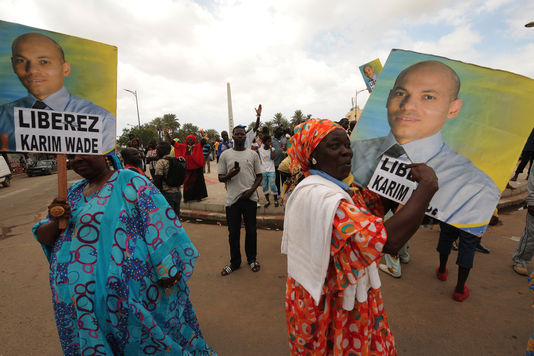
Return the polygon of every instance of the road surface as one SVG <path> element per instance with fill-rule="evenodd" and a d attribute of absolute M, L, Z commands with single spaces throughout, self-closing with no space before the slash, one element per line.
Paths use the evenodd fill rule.
<path fill-rule="evenodd" d="M 490 255 L 477 254 L 474 267 L 468 280 L 471 296 L 463 303 L 454 302 L 451 297 L 456 280 L 455 251 L 449 260 L 449 280 L 443 283 L 435 278 L 438 257 L 435 248 L 439 232 L 437 225 L 433 230 L 421 229 L 412 240 L 410 251 L 412 259 L 409 265 L 403 265 L 403 278 L 397 279 L 381 274 L 385 306 L 400 355 L 523 355 L 530 334 L 534 329 L 531 306 L 534 299 L 528 292 L 527 279 L 514 273 L 511 268 L 511 256 L 524 227 L 525 209 L 500 214 L 504 225 L 490 227 L 484 238 L 484 244 L 492 250 Z M 254 273 L 245 267 L 226 277 L 221 277 L 219 272 L 228 261 L 227 231 L 225 226 L 209 225 L 184 222 L 185 229 L 201 254 L 190 283 L 192 301 L 208 344 L 221 355 L 235 356 L 246 355 L 288 355 L 284 308 L 284 295 L 286 272 L 286 258 L 280 254 L 281 231 L 259 230 L 258 259 L 262 267 L 260 273 Z M 54 318 L 48 281 L 48 265 L 40 247 L 31 234 L 31 226 L 41 218 L 55 194 L 57 175 L 29 178 L 25 176 L 15 177 L 10 188 L 0 188 L 0 309 L 0 355 L 57 355 L 61 354 Z M 79 178 L 70 170 L 67 179 L 72 183 Z"/>

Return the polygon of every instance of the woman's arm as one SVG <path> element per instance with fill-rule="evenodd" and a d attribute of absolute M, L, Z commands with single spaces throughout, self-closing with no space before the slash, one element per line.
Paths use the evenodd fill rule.
<path fill-rule="evenodd" d="M 387 241 L 383 248 L 383 252 L 394 255 L 396 255 L 398 251 L 413 235 L 417 230 L 421 223 L 428 205 L 438 188 L 438 180 L 432 168 L 423 163 L 417 163 L 406 166 L 411 169 L 411 173 L 414 180 L 418 182 L 418 186 L 404 207 L 403 207 L 384 223 L 387 233 Z"/>
<path fill-rule="evenodd" d="M 71 216 L 70 205 L 63 200 L 56 199 L 48 206 L 49 215 L 52 220 L 48 222 L 41 225 L 35 232 L 38 241 L 42 244 L 50 246 L 53 246 L 57 238 L 63 230 L 58 228 L 58 224 L 59 218 L 54 218 L 52 214 L 50 214 L 50 209 L 59 206 L 63 207 L 65 213 L 60 217 L 70 218 Z"/>

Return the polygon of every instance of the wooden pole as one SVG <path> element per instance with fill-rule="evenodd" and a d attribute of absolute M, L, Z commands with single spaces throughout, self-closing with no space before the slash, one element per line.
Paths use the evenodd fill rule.
<path fill-rule="evenodd" d="M 67 175 L 66 158 L 66 154 L 57 154 L 57 163 L 58 185 L 58 199 L 67 202 Z M 61 218 L 59 221 L 59 228 L 64 230 L 67 226 L 68 222 L 68 218 Z"/>

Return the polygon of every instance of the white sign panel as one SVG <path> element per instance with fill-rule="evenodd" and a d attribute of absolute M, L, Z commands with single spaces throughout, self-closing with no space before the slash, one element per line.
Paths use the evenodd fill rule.
<path fill-rule="evenodd" d="M 418 184 L 411 179 L 411 169 L 406 167 L 407 163 L 398 159 L 383 155 L 372 176 L 368 185 L 368 189 L 378 194 L 403 205 L 408 201 Z M 429 205 L 425 214 L 440 220 L 440 215 L 438 209 Z"/>
<path fill-rule="evenodd" d="M 46 110 L 22 108 L 16 107 L 14 110 L 14 118 L 16 151 L 23 152 L 33 152 L 79 154 L 103 154 L 102 144 L 103 136 L 103 126 L 102 122 L 103 118 L 101 115 L 61 112 Z"/>

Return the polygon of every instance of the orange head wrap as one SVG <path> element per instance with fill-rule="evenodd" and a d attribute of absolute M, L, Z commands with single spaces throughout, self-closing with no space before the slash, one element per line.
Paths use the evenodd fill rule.
<path fill-rule="evenodd" d="M 294 134 L 288 142 L 288 154 L 291 158 L 291 169 L 297 165 L 299 163 L 303 172 L 307 177 L 309 175 L 310 163 L 310 157 L 313 151 L 322 140 L 331 132 L 339 129 L 344 130 L 343 127 L 336 123 L 327 119 L 313 119 L 300 124 L 294 128 Z"/>

